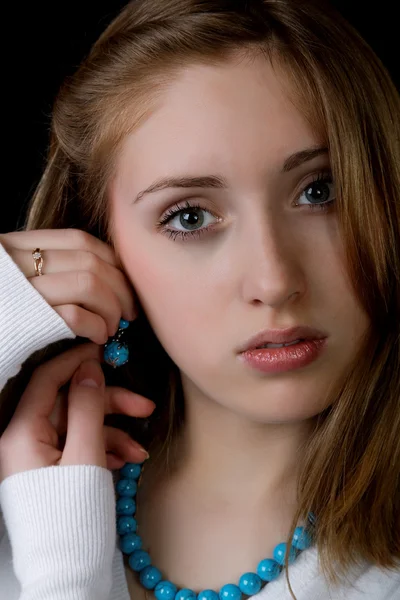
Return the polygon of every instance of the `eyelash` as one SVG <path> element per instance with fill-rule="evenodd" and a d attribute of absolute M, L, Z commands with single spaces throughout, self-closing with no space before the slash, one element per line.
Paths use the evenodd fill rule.
<path fill-rule="evenodd" d="M 179 202 L 167 210 L 162 217 L 156 224 L 158 230 L 161 230 L 173 240 L 181 239 L 182 240 L 200 238 L 203 234 L 207 233 L 212 229 L 214 224 L 197 230 L 185 231 L 167 229 L 165 225 L 175 217 L 176 215 L 189 209 L 194 210 L 198 209 L 207 212 L 217 219 L 219 218 L 211 211 L 202 207 L 198 203 L 192 204 L 186 199 L 184 206 Z M 319 172 L 316 177 L 303 188 L 300 195 L 304 193 L 309 187 L 318 182 L 327 183 L 333 183 L 332 171 L 328 170 Z M 335 201 L 334 199 L 319 204 L 299 205 L 295 206 L 307 206 L 311 210 L 327 211 Z"/>

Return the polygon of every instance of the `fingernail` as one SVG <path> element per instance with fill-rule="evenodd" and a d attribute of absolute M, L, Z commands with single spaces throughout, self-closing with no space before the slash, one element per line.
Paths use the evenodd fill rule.
<path fill-rule="evenodd" d="M 145 460 L 149 458 L 149 453 L 139 444 L 133 440 L 131 440 L 131 444 L 134 449 L 139 451 L 142 452 L 145 456 Z"/>
<path fill-rule="evenodd" d="M 78 381 L 78 384 L 82 386 L 85 386 L 94 388 L 98 388 L 100 387 L 99 385 L 94 379 L 90 378 L 86 378 L 81 381 Z"/>

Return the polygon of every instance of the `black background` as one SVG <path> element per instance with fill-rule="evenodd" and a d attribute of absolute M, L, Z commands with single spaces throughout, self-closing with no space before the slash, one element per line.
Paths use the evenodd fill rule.
<path fill-rule="evenodd" d="M 22 226 L 27 202 L 40 177 L 45 159 L 51 107 L 60 85 L 66 75 L 72 74 L 95 40 L 126 2 L 119 0 L 104 2 L 67 2 L 60 0 L 46 3 L 37 2 L 9 4 L 1 9 L 2 68 L 3 124 L 3 171 L 0 207 L 0 232 L 4 233 Z M 359 31 L 372 47 L 389 70 L 396 85 L 400 90 L 399 41 L 399 30 L 395 18 L 396 1 L 392 0 L 367 4 L 359 0 L 337 1 L 331 1 Z"/>

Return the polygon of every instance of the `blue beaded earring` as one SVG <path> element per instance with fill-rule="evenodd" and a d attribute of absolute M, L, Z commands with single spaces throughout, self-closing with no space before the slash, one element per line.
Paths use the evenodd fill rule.
<path fill-rule="evenodd" d="M 104 346 L 104 361 L 108 364 L 115 368 L 123 365 L 127 363 L 129 359 L 129 350 L 127 344 L 120 341 L 125 331 L 129 326 L 129 322 L 123 319 L 120 319 L 118 330 L 114 336 Z"/>

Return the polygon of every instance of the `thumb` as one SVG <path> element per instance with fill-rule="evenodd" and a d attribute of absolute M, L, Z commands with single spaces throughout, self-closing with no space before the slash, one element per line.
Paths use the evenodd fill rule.
<path fill-rule="evenodd" d="M 107 464 L 104 437 L 105 385 L 104 375 L 99 362 L 94 359 L 83 361 L 71 379 L 68 395 L 68 411 L 66 440 L 60 464 L 65 465 L 91 464 L 101 466 L 106 468 Z"/>

